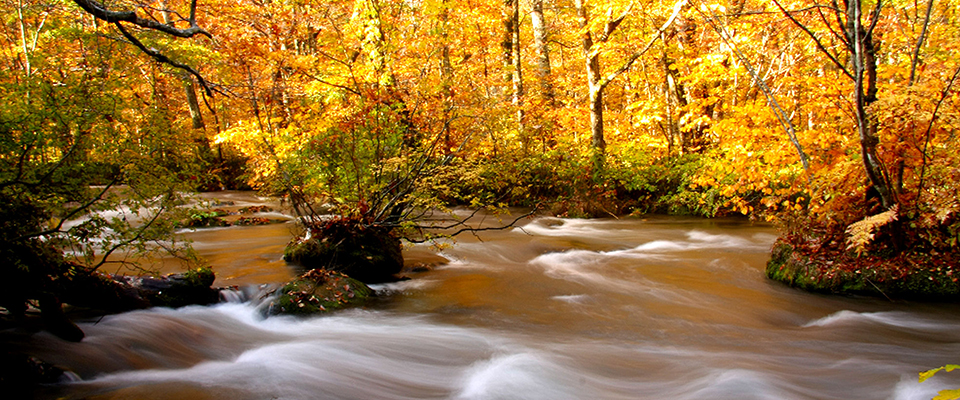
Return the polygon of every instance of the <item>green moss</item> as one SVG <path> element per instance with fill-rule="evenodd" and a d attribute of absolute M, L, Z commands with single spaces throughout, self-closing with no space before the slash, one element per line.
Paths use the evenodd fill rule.
<path fill-rule="evenodd" d="M 205 227 L 215 227 L 230 226 L 230 223 L 222 218 L 230 214 L 226 211 L 221 209 L 215 209 L 209 211 L 199 212 L 190 215 L 190 218 L 178 223 L 180 227 L 194 228 Z"/>
<path fill-rule="evenodd" d="M 211 287 L 215 280 L 215 274 L 211 268 L 207 266 L 203 266 L 192 270 L 190 270 L 183 274 L 185 280 L 187 284 L 192 286 Z"/>
<path fill-rule="evenodd" d="M 942 260 L 952 257 L 932 257 L 926 254 L 908 253 L 894 257 L 868 256 L 857 256 L 846 253 L 834 255 L 824 254 L 809 254 L 796 250 L 794 246 L 779 239 L 774 246 L 766 270 L 767 278 L 801 289 L 813 292 L 854 295 L 879 296 L 890 298 L 941 301 L 960 301 L 960 284 L 954 274 L 960 274 L 960 267 Z"/>
<path fill-rule="evenodd" d="M 400 241 L 392 235 L 389 229 L 373 227 L 364 228 L 345 226 L 334 226 L 333 228 L 315 232 L 310 239 L 296 239 L 289 244 L 284 252 L 284 260 L 299 264 L 308 269 L 319 268 L 341 272 L 363 282 L 376 283 L 396 280 L 394 276 L 402 270 L 403 262 Z"/>
<path fill-rule="evenodd" d="M 274 315 L 282 314 L 289 315 L 310 315 L 338 310 L 363 304 L 374 295 L 374 291 L 363 283 L 339 272 L 320 269 L 315 269 L 307 272 L 279 289 L 277 297 L 271 304 L 268 313 Z"/>
<path fill-rule="evenodd" d="M 211 287 L 216 278 L 212 269 L 208 267 L 200 267 L 181 274 L 172 274 L 165 277 L 164 283 L 170 286 L 155 292 L 145 290 L 144 295 L 153 306 L 176 307 L 197 304 L 209 304 L 219 302 L 219 292 Z"/>

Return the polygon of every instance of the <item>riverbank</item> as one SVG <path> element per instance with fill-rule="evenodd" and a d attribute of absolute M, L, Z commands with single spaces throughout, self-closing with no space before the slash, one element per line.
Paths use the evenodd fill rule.
<path fill-rule="evenodd" d="M 822 251 L 818 252 L 792 245 L 781 238 L 776 241 L 766 268 L 767 277 L 794 287 L 812 292 L 851 295 L 861 295 L 883 297 L 891 300 L 902 299 L 955 302 L 960 301 L 960 268 L 957 264 L 960 254 L 904 252 L 895 256 L 885 257 L 878 255 L 856 255 L 852 252 Z"/>

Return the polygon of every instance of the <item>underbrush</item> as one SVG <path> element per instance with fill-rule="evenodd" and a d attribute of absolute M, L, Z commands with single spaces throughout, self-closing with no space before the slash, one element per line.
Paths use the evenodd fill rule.
<path fill-rule="evenodd" d="M 927 205 L 904 211 L 898 207 L 879 213 L 876 201 L 870 197 L 838 196 L 818 209 L 819 213 L 797 212 L 782 219 L 782 231 L 767 267 L 767 275 L 771 278 L 802 289 L 823 292 L 953 301 L 960 300 L 960 252 L 957 245 L 960 238 L 960 219 L 952 209 L 941 209 Z"/>
<path fill-rule="evenodd" d="M 659 157 L 651 153 L 616 153 L 607 155 L 603 170 L 598 172 L 589 156 L 570 149 L 555 149 L 529 156 L 463 160 L 449 166 L 441 173 L 433 177 L 429 185 L 442 202 L 453 205 L 484 205 L 538 207 L 554 215 L 579 218 L 651 214 L 684 215 L 710 217 L 738 215 L 761 216 L 767 208 L 762 203 L 771 197 L 755 189 L 730 190 L 737 182 L 733 173 L 724 180 L 712 179 L 709 183 L 704 177 L 721 166 L 721 161 L 710 155 L 692 154 L 669 157 Z"/>

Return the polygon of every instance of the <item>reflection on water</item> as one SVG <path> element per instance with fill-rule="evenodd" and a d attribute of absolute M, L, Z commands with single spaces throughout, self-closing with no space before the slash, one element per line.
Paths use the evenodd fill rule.
<path fill-rule="evenodd" d="M 946 373 L 920 385 L 916 372 L 960 360 L 960 314 L 952 306 L 815 295 L 786 288 L 762 277 L 775 230 L 741 221 L 674 218 L 579 220 L 539 218 L 513 230 L 462 236 L 440 254 L 451 263 L 411 275 L 412 280 L 377 286 L 384 298 L 369 307 L 317 318 L 262 318 L 255 303 L 227 303 L 215 306 L 136 311 L 81 324 L 89 336 L 81 343 L 65 343 L 43 332 L 30 337 L 9 336 L 16 344 L 77 373 L 83 381 L 44 388 L 38 398 L 149 399 L 703 399 L 929 399 L 940 389 L 960 386 L 960 379 Z M 217 271 L 219 285 L 281 282 L 296 272 L 279 259 L 291 228 L 282 224 L 198 231 L 189 234 Z M 418 245 L 405 250 L 412 261 L 435 259 L 429 247 Z M 237 193 L 238 201 L 252 202 L 249 194 Z"/>

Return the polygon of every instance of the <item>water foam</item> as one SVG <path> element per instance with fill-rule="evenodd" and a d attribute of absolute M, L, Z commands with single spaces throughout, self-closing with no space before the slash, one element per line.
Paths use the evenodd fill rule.
<path fill-rule="evenodd" d="M 521 398 L 534 400 L 575 399 L 582 398 L 569 383 L 577 381 L 573 375 L 544 355 L 533 352 L 524 352 L 520 353 L 500 355 L 488 360 L 476 364 L 468 370 L 461 390 L 455 399 L 472 400 L 514 399 Z"/>
<path fill-rule="evenodd" d="M 205 349 L 215 343 L 197 343 L 190 332 L 211 324 L 228 327 L 237 337 L 229 335 L 214 345 L 231 348 L 249 346 L 238 354 L 222 353 L 220 357 L 183 368 L 156 368 L 107 374 L 79 384 L 94 387 L 105 388 L 147 383 L 184 383 L 242 391 L 245 398 L 270 398 L 303 399 L 330 398 L 408 399 L 448 397 L 461 391 L 464 378 L 475 365 L 512 346 L 500 336 L 479 330 L 433 324 L 421 318 L 357 310 L 326 317 L 302 318 L 274 317 L 263 319 L 253 306 L 245 304 L 224 304 L 214 307 L 192 307 L 123 314 L 109 321 L 87 339 L 108 352 L 111 345 L 127 348 L 126 352 L 147 350 L 151 353 L 164 353 L 163 348 L 197 347 Z M 138 343 L 131 347 L 122 340 L 103 341 L 118 335 L 102 330 L 110 326 L 139 333 L 153 346 L 157 346 L 156 350 L 143 349 Z M 252 335 L 261 338 L 252 342 L 241 339 Z M 165 324 L 179 319 L 179 327 Z"/>
<path fill-rule="evenodd" d="M 528 264 L 542 268 L 548 277 L 583 283 L 597 284 L 623 291 L 631 291 L 637 288 L 634 283 L 609 277 L 599 272 L 591 271 L 591 269 L 601 266 L 603 259 L 610 256 L 604 253 L 585 250 L 571 250 L 560 253 L 549 253 L 538 256 L 529 262 Z"/>
<path fill-rule="evenodd" d="M 394 293 L 405 293 L 417 291 L 421 291 L 436 285 L 439 281 L 432 279 L 411 279 L 402 281 L 387 283 L 368 285 L 377 292 Z"/>
<path fill-rule="evenodd" d="M 578 295 L 563 295 L 555 296 L 551 297 L 552 299 L 569 303 L 574 304 L 583 304 L 590 300 L 591 296 L 584 294 L 580 294 Z"/>
<path fill-rule="evenodd" d="M 740 400 L 753 399 L 776 400 L 793 398 L 790 392 L 778 386 L 775 378 L 762 372 L 744 369 L 718 369 L 701 378 L 689 383 L 685 389 L 686 393 L 676 397 L 684 399 L 735 399 Z"/>
<path fill-rule="evenodd" d="M 516 231 L 521 231 L 528 234 L 535 235 L 561 237 L 604 237 L 614 235 L 618 232 L 630 232 L 627 230 L 618 230 L 607 227 L 600 228 L 597 220 L 577 219 L 547 218 L 540 218 L 522 227 L 513 228 Z"/>
<path fill-rule="evenodd" d="M 885 325 L 900 328 L 905 328 L 917 330 L 941 330 L 945 328 L 944 322 L 922 318 L 912 313 L 895 311 L 873 312 L 866 312 L 862 313 L 848 310 L 841 310 L 825 317 L 814 320 L 804 325 L 803 328 L 816 327 L 827 327 L 839 325 L 860 324 L 868 323 Z"/>
<path fill-rule="evenodd" d="M 959 384 L 955 382 L 947 383 L 937 375 L 921 384 L 916 374 L 904 374 L 894 387 L 892 395 L 888 398 L 891 400 L 928 400 L 934 398 L 940 390 L 957 388 Z"/>

